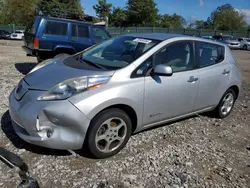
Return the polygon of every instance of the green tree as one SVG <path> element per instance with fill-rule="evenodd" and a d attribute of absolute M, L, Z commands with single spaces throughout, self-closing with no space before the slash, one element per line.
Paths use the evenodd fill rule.
<path fill-rule="evenodd" d="M 0 3 L 1 8 L 0 15 L 1 23 L 6 24 L 10 24 L 25 25 L 31 21 L 29 20 L 32 20 L 35 13 L 36 3 L 37 5 L 37 0 L 2 0 Z"/>
<path fill-rule="evenodd" d="M 226 5 L 219 6 L 216 10 L 212 12 L 210 17 L 211 21 L 212 24 L 215 29 L 228 30 L 233 30 L 242 29 L 246 27 L 246 22 L 244 18 L 244 14 L 243 14 L 236 10 L 229 4 L 224 4 Z"/>
<path fill-rule="evenodd" d="M 96 14 L 102 21 L 106 21 L 108 24 L 108 20 L 111 10 L 112 4 L 109 4 L 105 1 L 107 0 L 98 0 L 98 3 L 97 4 L 93 6 L 93 8 L 96 12 Z"/>
<path fill-rule="evenodd" d="M 186 22 L 184 18 L 182 16 L 178 15 L 175 13 L 172 15 L 167 14 L 161 15 L 160 16 L 160 21 L 159 26 L 169 28 L 183 28 L 183 26 Z"/>
<path fill-rule="evenodd" d="M 213 27 L 211 21 L 210 23 L 210 18 L 208 18 L 207 21 L 200 20 L 196 20 L 195 23 L 195 28 L 198 29 L 212 29 Z"/>
<path fill-rule="evenodd" d="M 158 14 L 158 10 L 156 7 L 156 2 L 155 4 L 154 0 L 128 0 L 127 5 L 128 17 L 128 21 L 129 25 L 138 26 L 153 26 L 157 25 L 158 18 L 159 18 Z"/>
<path fill-rule="evenodd" d="M 82 8 L 81 5 L 80 0 L 44 0 L 39 0 L 37 7 L 37 10 L 41 12 L 41 13 L 50 14 L 51 12 L 52 16 L 54 12 L 58 12 L 67 14 L 68 13 L 78 14 L 82 14 L 84 13 Z"/>
<path fill-rule="evenodd" d="M 55 11 L 66 12 L 72 12 L 78 14 L 83 14 L 83 11 L 81 7 L 80 0 L 74 0 L 76 1 L 68 0 L 0 0 L 0 7 L 1 5 L 0 15 L 1 23 L 8 24 L 26 25 L 33 21 L 36 11 L 37 9 L 39 13 L 51 13 Z"/>
<path fill-rule="evenodd" d="M 195 24 L 196 29 L 203 29 L 204 25 L 204 22 L 206 21 L 201 20 L 197 20 L 196 19 Z"/>
<path fill-rule="evenodd" d="M 110 23 L 115 26 L 118 27 L 123 27 L 127 25 L 127 14 L 126 14 L 127 12 L 121 8 L 119 7 L 117 8 L 113 8 L 113 10 L 111 14 L 110 15 L 109 23 Z"/>

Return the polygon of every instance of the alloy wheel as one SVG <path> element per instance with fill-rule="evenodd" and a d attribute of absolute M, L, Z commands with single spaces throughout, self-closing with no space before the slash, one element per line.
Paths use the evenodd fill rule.
<path fill-rule="evenodd" d="M 121 118 L 115 117 L 107 120 L 100 126 L 96 134 L 95 139 L 95 143 L 98 150 L 104 153 L 109 153 L 115 150 L 122 145 L 126 137 L 127 131 L 127 125 Z"/>
<path fill-rule="evenodd" d="M 227 96 L 226 94 L 222 101 L 222 105 L 220 111 L 221 109 L 221 113 L 225 116 L 228 114 L 229 114 L 233 107 L 234 103 L 234 95 L 232 93 L 228 93 Z"/>

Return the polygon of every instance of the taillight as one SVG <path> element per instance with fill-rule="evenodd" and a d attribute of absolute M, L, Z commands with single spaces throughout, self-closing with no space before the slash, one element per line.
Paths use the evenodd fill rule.
<path fill-rule="evenodd" d="M 35 49 L 39 49 L 39 39 L 38 38 L 34 38 L 33 47 Z"/>

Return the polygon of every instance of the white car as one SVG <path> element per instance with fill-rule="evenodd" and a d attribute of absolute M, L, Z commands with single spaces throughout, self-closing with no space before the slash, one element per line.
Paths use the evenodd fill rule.
<path fill-rule="evenodd" d="M 10 35 L 10 39 L 14 39 L 21 40 L 24 38 L 24 30 L 16 30 L 15 32 Z"/>
<path fill-rule="evenodd" d="M 250 38 L 238 38 L 238 40 L 240 43 L 240 48 L 246 50 L 250 50 Z"/>

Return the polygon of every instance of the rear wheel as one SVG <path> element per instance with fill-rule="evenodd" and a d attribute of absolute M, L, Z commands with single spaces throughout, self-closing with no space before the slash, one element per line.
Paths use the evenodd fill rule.
<path fill-rule="evenodd" d="M 232 89 L 228 89 L 230 90 L 227 90 L 225 94 L 223 96 L 219 104 L 215 110 L 214 112 L 215 112 L 216 117 L 223 119 L 224 118 L 228 116 L 231 112 L 234 106 L 235 101 L 236 99 L 236 95 L 234 90 Z"/>
<path fill-rule="evenodd" d="M 86 140 L 89 150 L 94 157 L 99 158 L 104 158 L 112 156 L 116 154 L 125 146 L 129 139 L 131 135 L 132 130 L 132 126 L 131 121 L 128 115 L 123 111 L 119 109 L 108 109 L 103 111 L 96 116 L 91 122 L 90 127 L 88 131 Z"/>

